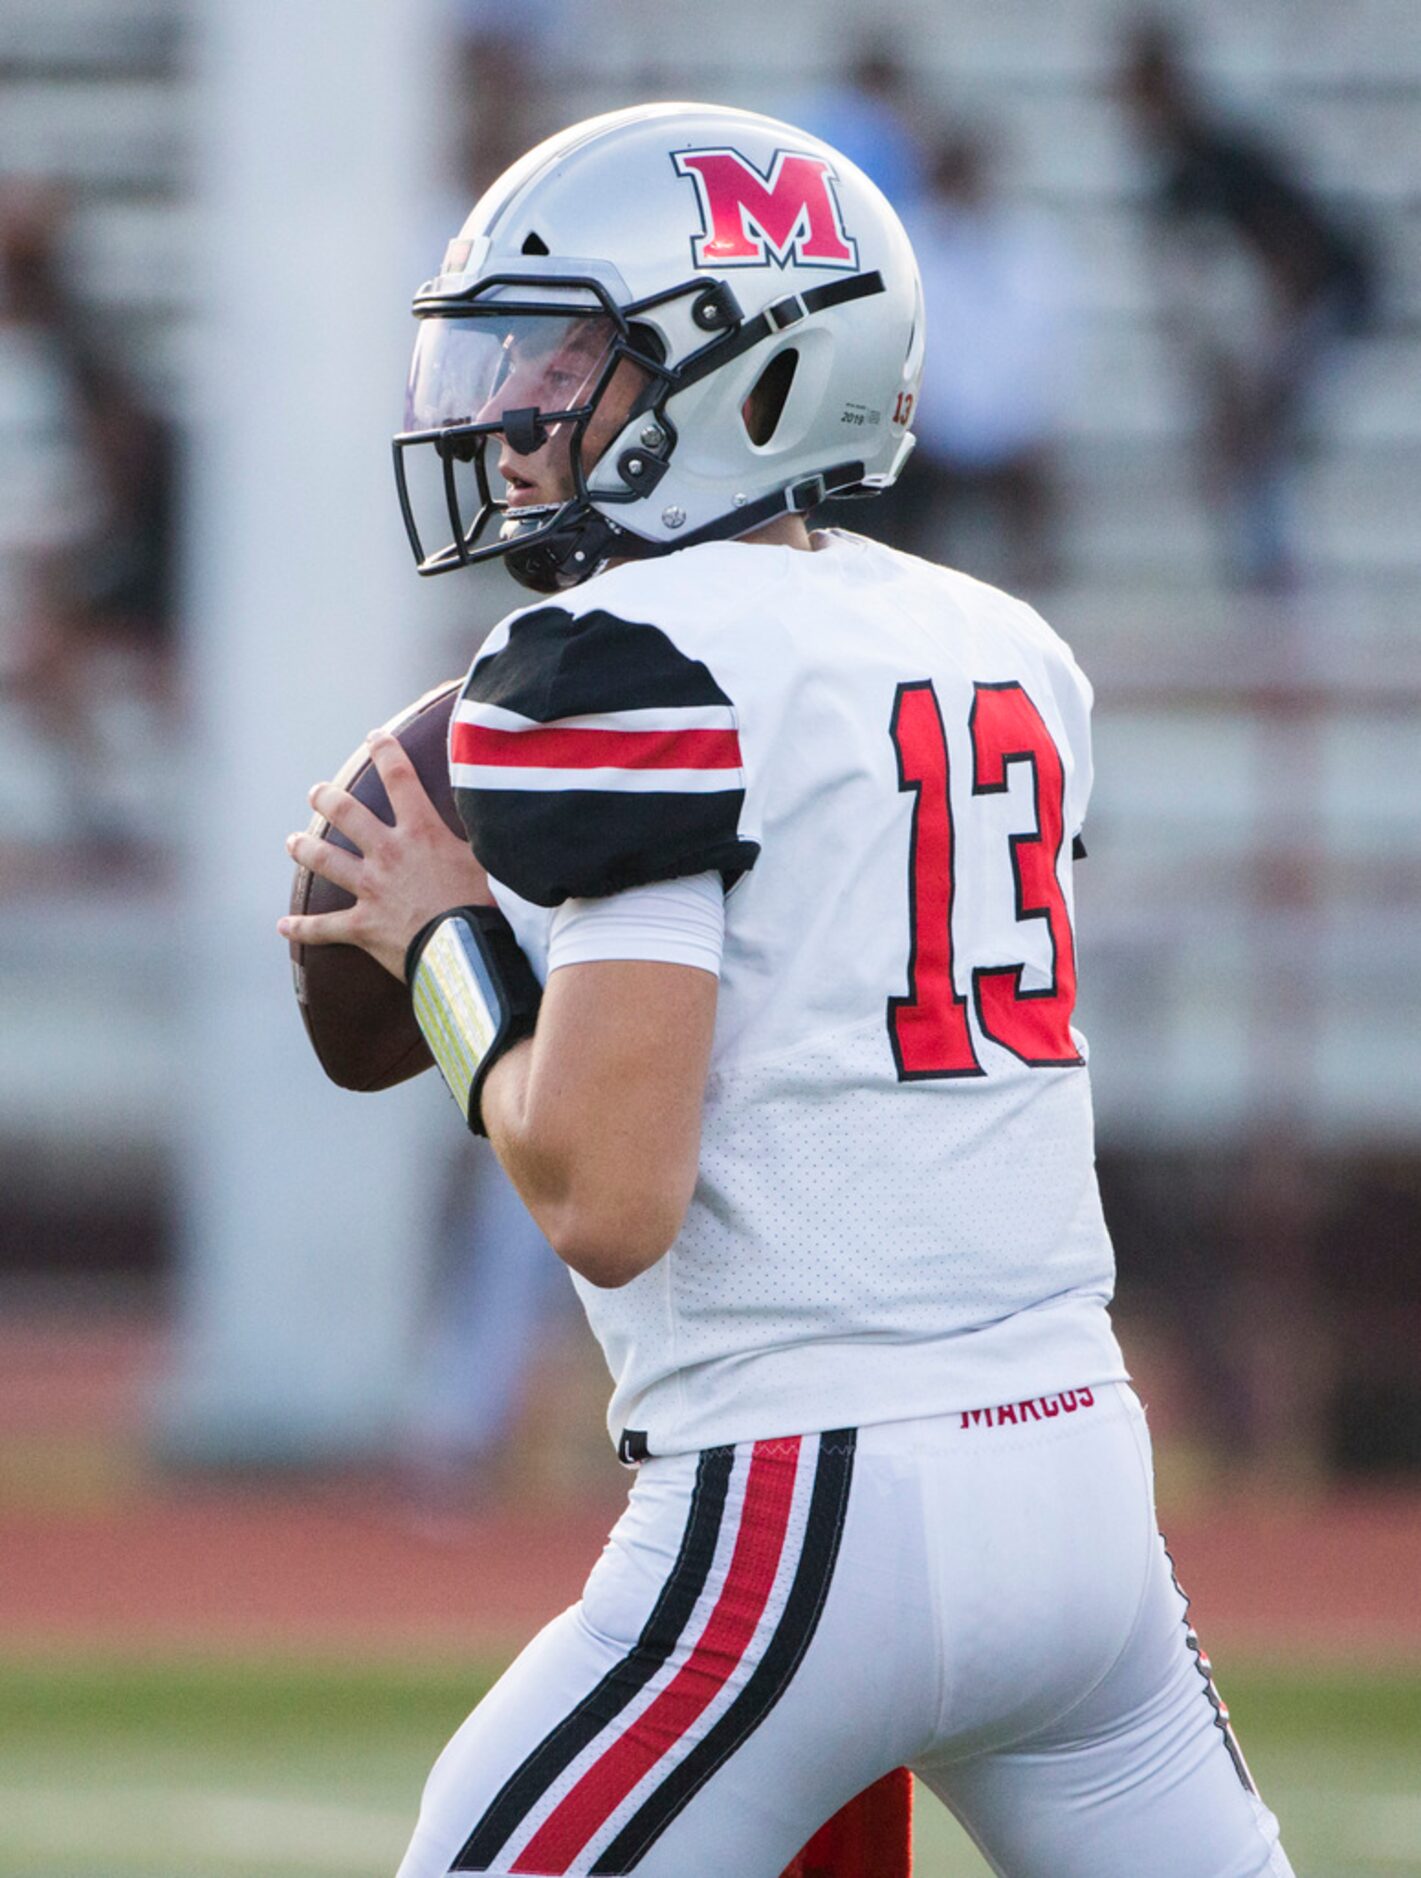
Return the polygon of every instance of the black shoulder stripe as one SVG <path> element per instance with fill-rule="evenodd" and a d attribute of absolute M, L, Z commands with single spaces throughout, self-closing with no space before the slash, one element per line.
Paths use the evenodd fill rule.
<path fill-rule="evenodd" d="M 575 715 L 664 707 L 690 707 L 731 703 L 704 663 L 684 655 L 664 632 L 652 624 L 624 620 L 599 608 L 576 617 L 564 608 L 548 606 L 514 619 L 505 647 L 475 664 L 464 693 L 466 698 L 499 706 L 544 723 Z"/>
<path fill-rule="evenodd" d="M 572 898 L 601 898 L 639 886 L 719 870 L 728 886 L 755 865 L 759 844 L 738 838 L 736 827 L 743 802 L 743 790 L 693 795 L 647 793 L 628 795 L 587 790 L 561 793 L 459 790 L 455 799 L 475 853 L 493 877 L 536 905 L 555 907 Z"/>
<path fill-rule="evenodd" d="M 570 898 L 602 897 L 642 885 L 714 870 L 730 882 L 755 864 L 759 846 L 741 835 L 746 780 L 738 719 L 731 700 L 703 661 L 687 656 L 661 628 L 598 610 L 579 616 L 551 605 L 514 618 L 505 645 L 476 662 L 454 714 L 449 745 L 455 800 L 475 852 L 494 877 L 534 904 L 553 907 Z"/>

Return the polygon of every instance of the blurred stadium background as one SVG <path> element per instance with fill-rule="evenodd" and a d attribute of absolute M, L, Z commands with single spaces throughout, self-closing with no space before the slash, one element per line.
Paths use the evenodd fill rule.
<path fill-rule="evenodd" d="M 1119 1321 L 1157 1432 L 1164 1522 L 1248 1751 L 1303 1874 L 1421 1874 L 1421 946 L 1421 14 L 1410 0 L 1179 0 L 1164 9 L 1210 110 L 1262 141 L 1314 219 L 1366 255 L 1369 306 L 1291 369 L 1297 407 L 1250 494 L 1218 426 L 1220 385 L 1277 342 L 1276 280 L 1223 214 L 1183 230 L 1119 77 L 1142 16 L 1115 0 L 835 0 L 689 1 L 9 0 L 0 13 L 0 1760 L 0 1874 L 390 1872 L 436 1748 L 520 1636 L 574 1594 L 622 1488 L 601 1433 L 601 1364 L 553 1291 L 499 1292 L 500 1244 L 466 1247 L 468 1154 L 431 1086 L 360 1100 L 321 1085 L 272 924 L 289 888 L 281 838 L 365 727 L 462 665 L 516 593 L 502 576 L 420 584 L 409 566 L 387 469 L 408 343 L 407 297 L 501 161 L 561 122 L 652 96 L 710 96 L 798 118 L 942 180 L 942 144 L 969 132 L 995 163 L 994 205 L 1026 246 L 1039 396 L 1023 417 L 1016 481 L 922 471 L 917 503 L 833 519 L 898 529 L 1024 591 L 1070 639 L 1098 687 L 1098 781 L 1079 916 L 1106 1199 L 1120 1254 Z M 474 1367 L 491 1363 L 479 1302 L 510 1326 L 492 1409 L 459 1393 L 460 1326 Z M 929 1876 L 986 1869 L 944 1820 L 923 1810 L 920 1869 Z"/>

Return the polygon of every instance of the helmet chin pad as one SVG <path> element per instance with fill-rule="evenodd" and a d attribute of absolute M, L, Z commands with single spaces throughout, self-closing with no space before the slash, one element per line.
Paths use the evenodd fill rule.
<path fill-rule="evenodd" d="M 630 536 L 586 503 L 574 499 L 557 510 L 542 506 L 506 518 L 499 532 L 500 541 L 507 544 L 503 557 L 512 578 L 535 593 L 554 593 L 578 585 L 614 554 L 627 558 L 640 558 L 650 545 Z M 526 545 L 519 545 L 522 536 L 537 537 Z"/>

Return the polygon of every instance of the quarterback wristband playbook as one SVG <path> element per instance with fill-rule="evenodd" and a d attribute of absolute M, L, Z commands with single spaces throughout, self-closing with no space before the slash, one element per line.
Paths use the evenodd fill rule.
<path fill-rule="evenodd" d="M 533 1032 L 542 990 L 504 915 L 492 906 L 466 906 L 440 915 L 417 932 L 406 953 L 405 973 L 418 1026 L 471 1131 L 486 1135 L 481 1113 L 481 1090 L 490 1068 L 513 1045 Z"/>

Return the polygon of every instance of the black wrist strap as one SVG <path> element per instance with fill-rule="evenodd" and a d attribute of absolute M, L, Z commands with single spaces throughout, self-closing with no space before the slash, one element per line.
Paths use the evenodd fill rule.
<path fill-rule="evenodd" d="M 405 974 L 417 1023 L 471 1131 L 486 1135 L 481 1112 L 481 1091 L 493 1063 L 534 1030 L 542 990 L 504 915 L 494 906 L 468 906 L 450 910 L 429 921 L 415 936 L 406 951 Z"/>

